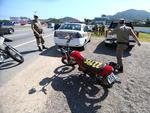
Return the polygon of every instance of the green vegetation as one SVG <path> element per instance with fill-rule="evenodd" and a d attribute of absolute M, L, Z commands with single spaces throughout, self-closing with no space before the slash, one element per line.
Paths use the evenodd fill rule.
<path fill-rule="evenodd" d="M 94 37 L 101 38 L 105 36 L 103 35 L 98 34 L 100 33 L 93 32 L 92 31 L 91 36 Z"/>
<path fill-rule="evenodd" d="M 150 34 L 146 33 L 139 33 L 139 40 L 142 41 L 146 42 L 150 42 Z"/>
<path fill-rule="evenodd" d="M 139 33 L 139 35 L 138 39 L 141 41 L 146 42 L 150 42 L 150 34 L 146 33 Z M 106 35 L 102 35 L 102 36 L 97 33 L 92 32 L 91 35 L 93 37 L 100 38 L 104 38 L 105 36 Z"/>
<path fill-rule="evenodd" d="M 0 20 L 0 23 L 2 23 L 5 22 L 3 23 L 10 22 L 10 20 Z"/>

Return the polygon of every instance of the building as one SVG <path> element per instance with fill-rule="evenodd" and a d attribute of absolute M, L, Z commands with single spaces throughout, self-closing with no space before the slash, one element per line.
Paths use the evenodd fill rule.
<path fill-rule="evenodd" d="M 19 24 L 23 25 L 27 24 L 31 22 L 31 19 L 27 17 L 10 17 L 10 21 L 16 23 L 14 24 Z"/>
<path fill-rule="evenodd" d="M 20 17 L 10 17 L 10 21 L 15 22 L 13 23 L 18 24 L 20 20 Z"/>

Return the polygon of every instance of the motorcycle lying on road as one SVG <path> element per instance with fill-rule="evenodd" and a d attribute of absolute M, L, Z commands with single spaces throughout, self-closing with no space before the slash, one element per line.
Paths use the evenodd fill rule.
<path fill-rule="evenodd" d="M 117 71 L 116 65 L 117 66 L 114 62 L 112 62 L 106 63 L 106 64 L 99 62 L 88 59 L 87 59 L 78 51 L 74 50 L 72 51 L 69 46 L 69 42 L 70 42 L 72 38 L 68 37 L 70 38 L 66 38 L 66 46 L 56 50 L 60 51 L 62 54 L 62 60 L 61 58 L 62 63 L 66 64 L 67 65 L 76 65 L 77 63 L 78 67 L 78 70 L 84 73 L 83 75 L 88 75 L 93 78 L 97 78 L 96 79 L 100 84 L 105 86 L 109 88 L 115 83 L 121 83 L 119 79 L 114 73 L 114 72 Z"/>
<path fill-rule="evenodd" d="M 20 63 L 24 62 L 24 58 L 23 57 L 16 49 L 11 46 L 6 44 L 5 41 L 5 39 L 3 35 L 1 36 L 0 37 L 0 63 L 3 63 L 5 60 L 6 59 L 10 57 L 11 58 L 16 61 Z M 6 42 L 8 40 L 7 38 Z"/>

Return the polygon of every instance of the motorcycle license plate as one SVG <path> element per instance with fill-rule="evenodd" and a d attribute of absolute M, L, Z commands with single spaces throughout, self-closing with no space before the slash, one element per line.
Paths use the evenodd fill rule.
<path fill-rule="evenodd" d="M 111 74 L 107 76 L 107 81 L 108 79 L 109 84 L 112 84 L 116 79 L 115 75 L 113 74 L 115 73 L 111 73 Z"/>

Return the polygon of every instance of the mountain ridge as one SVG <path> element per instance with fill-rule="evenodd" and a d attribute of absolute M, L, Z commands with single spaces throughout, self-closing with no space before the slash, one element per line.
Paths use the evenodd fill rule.
<path fill-rule="evenodd" d="M 127 9 L 129 10 L 127 10 L 120 12 L 116 13 L 116 14 L 111 16 L 110 18 L 113 19 L 117 19 L 124 18 L 124 19 L 132 21 L 137 20 L 145 20 L 149 18 L 150 20 L 150 12 L 143 10 Z"/>

